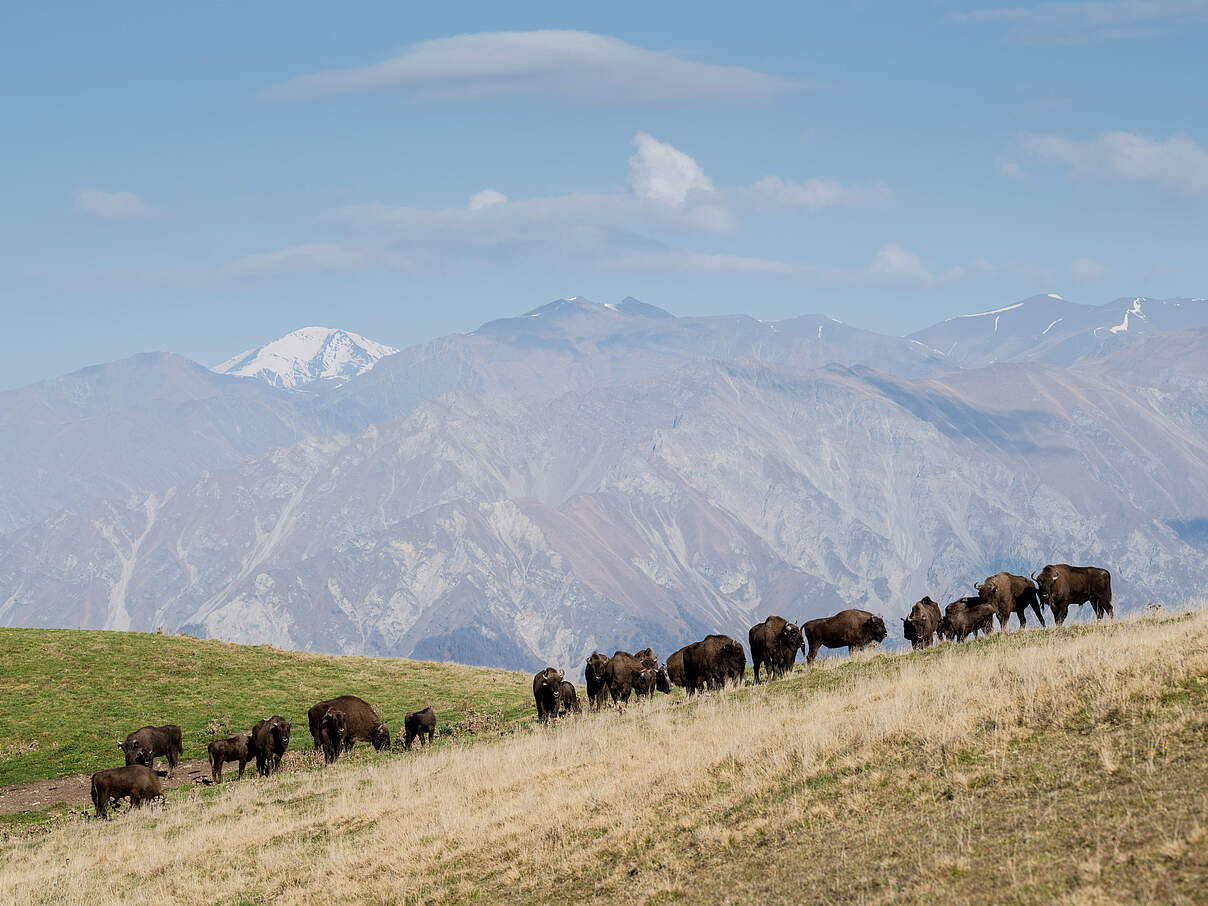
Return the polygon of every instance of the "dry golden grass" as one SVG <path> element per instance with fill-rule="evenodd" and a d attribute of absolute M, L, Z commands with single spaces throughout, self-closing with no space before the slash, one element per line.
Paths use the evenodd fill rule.
<path fill-rule="evenodd" d="M 466 746 L 443 746 L 406 759 L 307 771 L 225 786 L 215 796 L 194 793 L 159 812 L 132 812 L 110 823 L 82 823 L 0 843 L 0 900 L 17 903 L 303 903 L 316 901 L 369 903 L 554 902 L 622 897 L 631 902 L 1127 902 L 1121 871 L 1153 902 L 1192 902 L 1208 872 L 1203 703 L 1208 699 L 1208 612 L 1099 626 L 1019 633 L 919 653 L 836 659 L 769 687 L 733 690 L 686 704 L 669 699 Z M 1096 828 L 1110 826 L 1116 842 L 1105 841 Z"/>

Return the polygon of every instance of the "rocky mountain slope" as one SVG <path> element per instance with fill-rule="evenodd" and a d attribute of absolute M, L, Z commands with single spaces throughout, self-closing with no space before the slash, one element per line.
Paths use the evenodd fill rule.
<path fill-rule="evenodd" d="M 398 350 L 347 331 L 322 327 L 306 327 L 294 331 L 261 347 L 247 351 L 213 368 L 218 373 L 258 378 L 274 386 L 289 389 L 305 388 L 315 384 L 326 385 L 343 383 L 370 371 L 382 358 L 395 354 Z"/>

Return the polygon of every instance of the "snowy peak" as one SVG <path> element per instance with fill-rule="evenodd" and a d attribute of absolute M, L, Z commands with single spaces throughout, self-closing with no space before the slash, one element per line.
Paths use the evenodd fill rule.
<path fill-rule="evenodd" d="M 313 326 L 299 329 L 261 347 L 249 350 L 213 368 L 218 373 L 257 378 L 284 389 L 299 389 L 318 382 L 329 384 L 346 382 L 372 369 L 382 358 L 395 354 L 398 350 L 344 330 Z"/>

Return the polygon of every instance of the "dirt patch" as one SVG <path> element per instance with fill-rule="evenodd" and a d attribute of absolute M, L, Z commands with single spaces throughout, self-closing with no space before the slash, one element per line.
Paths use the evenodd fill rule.
<path fill-rule="evenodd" d="M 61 806 L 71 808 L 91 808 L 91 773 L 84 773 L 0 788 L 0 815 L 16 814 L 23 812 L 44 811 Z M 157 767 L 157 772 L 161 778 L 165 789 L 210 783 L 210 768 L 207 760 L 199 759 L 179 763 L 171 779 L 167 778 L 165 767 Z M 254 765 L 249 769 L 254 771 Z"/>

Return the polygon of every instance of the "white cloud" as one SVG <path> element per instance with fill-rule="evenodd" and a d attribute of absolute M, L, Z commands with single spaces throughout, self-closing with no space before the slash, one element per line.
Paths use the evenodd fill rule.
<path fill-rule="evenodd" d="M 893 241 L 885 244 L 878 252 L 868 272 L 869 278 L 876 282 L 929 285 L 935 281 L 933 275 L 919 257 Z"/>
<path fill-rule="evenodd" d="M 790 182 L 775 176 L 768 176 L 745 189 L 732 191 L 731 195 L 739 202 L 757 211 L 771 212 L 801 209 L 816 211 L 835 206 L 883 206 L 891 201 L 892 193 L 888 186 L 880 181 L 864 187 L 849 187 L 832 180 L 810 179 L 803 182 Z"/>
<path fill-rule="evenodd" d="M 373 268 L 392 269 L 406 269 L 409 263 L 399 255 L 344 245 L 323 243 L 307 243 L 271 252 L 251 254 L 230 262 L 221 269 L 218 278 L 239 280 L 296 275 L 313 275 L 355 272 Z"/>
<path fill-rule="evenodd" d="M 744 274 L 792 275 L 800 273 L 801 269 L 793 265 L 777 260 L 722 254 L 705 254 L 679 250 L 667 250 L 611 257 L 603 260 L 601 265 L 611 269 L 627 271 L 646 271 L 670 273 L 703 274 L 737 273 Z"/>
<path fill-rule="evenodd" d="M 1081 283 L 1097 282 L 1105 275 L 1106 269 L 1102 263 L 1089 257 L 1080 257 L 1071 262 L 1070 270 L 1074 280 Z"/>
<path fill-rule="evenodd" d="M 658 201 L 673 205 L 683 205 L 690 193 L 697 192 L 711 193 L 715 191 L 713 185 L 693 158 L 668 143 L 661 142 L 644 132 L 635 134 L 634 142 L 638 150 L 629 160 L 629 175 L 631 188 L 638 198 Z"/>
<path fill-rule="evenodd" d="M 1083 180 L 1103 180 L 1152 184 L 1166 195 L 1185 200 L 1208 200 L 1208 154 L 1187 136 L 1176 136 L 1160 141 L 1121 131 L 1103 133 L 1093 140 L 1082 142 L 1055 136 L 1025 136 L 1022 141 L 1022 148 L 1033 157 L 1067 165 L 1074 177 Z"/>
<path fill-rule="evenodd" d="M 570 101 L 594 104 L 651 104 L 706 101 L 761 102 L 799 86 L 791 81 L 740 67 L 691 62 L 668 53 L 646 50 L 612 37 L 579 31 L 544 30 L 520 32 L 485 32 L 424 41 L 407 46 L 398 55 L 372 65 L 320 72 L 298 77 L 267 91 L 268 97 L 280 99 L 330 96 L 394 87 L 421 99 L 463 99 L 506 94 L 547 95 Z"/>
<path fill-rule="evenodd" d="M 118 192 L 114 193 L 93 189 L 85 189 L 76 194 L 76 203 L 79 210 L 94 218 L 113 221 L 123 221 L 150 218 L 155 216 L 160 212 L 147 204 L 134 194 L 129 192 Z"/>
<path fill-rule="evenodd" d="M 1088 0 L 1088 2 L 1050 2 L 1028 7 L 985 8 L 955 15 L 949 20 L 963 24 L 983 24 L 1004 26 L 1012 40 L 1041 44 L 1070 43 L 1081 41 L 1129 39 L 1157 35 L 1178 27 L 1208 22 L 1208 0 Z"/>
<path fill-rule="evenodd" d="M 1025 178 L 1023 171 L 1018 162 L 1009 159 L 999 160 L 995 167 L 1001 175 L 1009 179 L 1016 181 L 1021 181 Z"/>
<path fill-rule="evenodd" d="M 493 189 L 484 189 L 470 197 L 467 206 L 468 210 L 478 210 L 492 205 L 505 203 L 509 200 L 506 195 Z"/>

